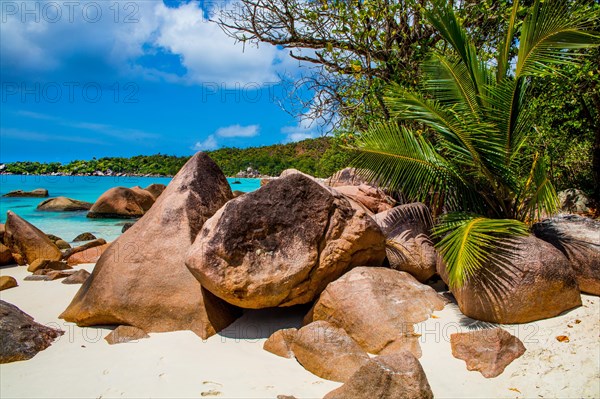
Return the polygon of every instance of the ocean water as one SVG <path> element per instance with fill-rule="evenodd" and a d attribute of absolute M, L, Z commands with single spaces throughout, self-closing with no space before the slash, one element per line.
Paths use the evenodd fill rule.
<path fill-rule="evenodd" d="M 111 241 L 120 235 L 123 224 L 134 220 L 122 219 L 88 219 L 86 215 L 87 211 L 75 212 L 53 212 L 37 211 L 36 206 L 46 198 L 12 198 L 0 197 L 0 223 L 4 223 L 6 219 L 6 212 L 10 210 L 28 221 L 46 233 L 53 234 L 62 238 L 69 243 L 79 234 L 85 232 L 90 232 L 98 237 Z M 58 176 L 0 175 L 0 196 L 14 190 L 23 190 L 28 191 L 38 188 L 44 188 L 48 190 L 49 198 L 61 196 L 93 203 L 103 193 L 110 188 L 118 186 L 130 187 L 137 186 L 145 187 L 156 182 L 168 185 L 172 178 L 147 177 Z M 256 190 L 260 185 L 260 179 L 227 178 L 232 189 L 247 192 Z"/>

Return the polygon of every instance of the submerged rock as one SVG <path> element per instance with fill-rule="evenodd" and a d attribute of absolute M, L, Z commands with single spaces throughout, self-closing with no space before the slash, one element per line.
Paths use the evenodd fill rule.
<path fill-rule="evenodd" d="M 40 197 L 48 197 L 48 189 L 39 188 L 31 191 L 15 190 L 3 195 L 3 197 L 31 197 L 35 198 Z"/>
<path fill-rule="evenodd" d="M 238 311 L 203 289 L 185 266 L 185 255 L 205 221 L 230 199 L 232 195 L 227 180 L 216 164 L 205 153 L 198 153 L 187 162 L 145 216 L 111 244 L 100 257 L 91 276 L 85 282 L 68 307 L 60 317 L 83 326 L 106 324 L 127 324 L 149 332 L 161 332 L 179 330 L 191 330 L 204 339 L 224 328 L 236 319 Z"/>
<path fill-rule="evenodd" d="M 379 227 L 365 212 L 353 209 L 349 202 L 340 194 L 328 189 L 300 174 L 293 174 L 287 177 L 277 179 L 256 191 L 230 201 L 205 223 L 188 255 L 186 264 L 203 286 L 217 296 L 232 304 L 246 308 L 261 308 L 296 305 L 310 302 L 332 281 L 354 266 L 365 265 L 381 265 L 385 256 L 384 237 Z"/>
<path fill-rule="evenodd" d="M 68 198 L 63 196 L 49 199 L 43 201 L 38 205 L 36 209 L 40 211 L 65 212 L 69 212 L 89 210 L 93 204 L 86 202 Z"/>
<path fill-rule="evenodd" d="M 54 340 L 64 334 L 64 331 L 50 328 L 35 322 L 33 318 L 15 306 L 0 299 L 0 363 L 6 363 L 29 359 L 35 356 L 38 352 L 43 350 L 50 346 Z"/>

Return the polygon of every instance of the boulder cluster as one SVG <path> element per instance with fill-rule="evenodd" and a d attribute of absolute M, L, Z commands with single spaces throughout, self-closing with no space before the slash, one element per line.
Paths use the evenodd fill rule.
<path fill-rule="evenodd" d="M 82 325 L 122 325 L 107 339 L 111 344 L 143 338 L 152 332 L 190 330 L 205 339 L 221 331 L 241 316 L 245 309 L 282 308 L 298 305 L 310 305 L 301 327 L 278 330 L 266 341 L 264 349 L 279 356 L 294 358 L 309 371 L 321 377 L 345 383 L 342 387 L 328 394 L 326 398 L 425 398 L 434 396 L 419 361 L 421 350 L 414 326 L 442 310 L 448 300 L 428 284 L 433 278 L 447 282 L 445 265 L 431 238 L 433 219 L 427 206 L 420 203 L 398 204 L 384 189 L 371 185 L 358 170 L 344 169 L 325 182 L 291 169 L 250 194 L 234 195 L 223 173 L 205 153 L 193 155 L 166 188 L 154 185 L 145 189 L 116 187 L 106 192 L 90 207 L 89 217 L 142 217 L 112 243 L 96 238 L 81 247 L 62 249 L 42 232 L 9 211 L 0 251 L 0 261 L 7 256 L 38 274 L 54 276 L 70 271 L 73 265 L 84 262 L 97 262 L 92 275 L 74 274 L 67 277 L 74 283 L 84 283 L 60 318 Z M 572 216 L 546 220 L 533 227 L 533 234 L 517 240 L 514 249 L 503 266 L 489 265 L 480 276 L 451 291 L 462 313 L 475 319 L 495 323 L 522 323 L 552 317 L 581 304 L 580 291 L 600 295 L 600 223 Z M 453 355 L 466 361 L 467 367 L 491 378 L 501 374 L 506 365 L 526 351 L 522 343 L 504 330 L 498 329 L 452 335 Z"/>

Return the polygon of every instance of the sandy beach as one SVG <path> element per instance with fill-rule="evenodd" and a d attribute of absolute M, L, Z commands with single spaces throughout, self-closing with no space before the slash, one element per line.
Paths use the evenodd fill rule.
<path fill-rule="evenodd" d="M 30 360 L 0 365 L 0 397 L 5 398 L 61 397 L 65 398 L 88 397 L 137 397 L 158 398 L 165 397 L 275 398 L 279 395 L 292 395 L 298 398 L 320 398 L 342 384 L 319 378 L 310 373 L 294 360 L 281 358 L 263 350 L 262 346 L 270 333 L 280 328 L 300 326 L 304 312 L 302 308 L 250 311 L 224 331 L 204 341 L 190 331 L 150 334 L 151 338 L 112 346 L 103 339 L 112 328 L 81 328 L 56 318 L 66 307 L 80 285 L 66 285 L 56 281 L 23 281 L 28 274 L 25 267 L 10 266 L 0 269 L 0 275 L 10 275 L 17 279 L 19 287 L 0 292 L 1 299 L 17 306 L 43 324 L 61 328 L 66 333 L 51 346 Z M 453 333 L 487 326 L 461 315 L 454 302 L 415 328 L 421 334 L 422 364 L 434 394 L 437 398 L 547 398 L 600 397 L 600 301 L 598 297 L 582 295 L 583 306 L 555 318 L 532 323 L 504 327 L 524 342 L 527 352 L 509 365 L 501 376 L 489 379 L 476 372 L 467 370 L 464 362 L 452 357 L 449 336 Z M 569 343 L 555 340 L 558 335 L 568 335 Z M 91 272 L 93 264 L 77 266 Z"/>

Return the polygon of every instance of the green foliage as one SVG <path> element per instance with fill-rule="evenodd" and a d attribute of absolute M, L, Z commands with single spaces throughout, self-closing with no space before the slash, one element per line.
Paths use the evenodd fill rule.
<path fill-rule="evenodd" d="M 227 176 L 234 176 L 240 171 L 245 171 L 248 167 L 252 167 L 264 175 L 277 176 L 285 169 L 294 168 L 317 177 L 328 177 L 334 172 L 347 166 L 349 157 L 348 152 L 342 148 L 339 139 L 324 137 L 315 139 L 309 139 L 295 143 L 242 149 L 236 148 L 225 148 L 208 152 L 209 156 L 216 162 Z M 6 164 L 6 172 L 17 174 L 46 174 L 53 173 L 76 174 L 90 174 L 96 171 L 120 173 L 140 175 L 156 175 L 171 176 L 176 174 L 189 158 L 157 154 L 148 156 L 137 156 L 130 158 L 111 157 L 88 160 L 76 160 L 64 165 L 59 163 L 19 162 Z"/>
<path fill-rule="evenodd" d="M 595 47 L 600 43 L 600 36 L 590 30 L 600 16 L 597 9 L 590 7 L 572 7 L 560 0 L 535 1 L 522 23 L 518 24 L 520 7 L 518 1 L 514 2 L 506 32 L 506 39 L 501 42 L 495 63 L 490 63 L 477 48 L 460 22 L 450 3 L 440 0 L 434 0 L 432 8 L 426 12 L 427 19 L 441 35 L 451 50 L 435 52 L 422 69 L 427 73 L 418 92 L 396 85 L 390 87 L 384 100 L 392 116 L 406 124 L 424 126 L 426 133 L 394 123 L 373 126 L 358 142 L 356 166 L 370 169 L 372 177 L 394 189 L 399 189 L 409 198 L 421 200 L 428 199 L 435 207 L 449 212 L 435 229 L 442 238 L 438 246 L 444 257 L 452 286 L 459 286 L 471 277 L 489 261 L 498 261 L 493 252 L 509 244 L 507 238 L 526 233 L 523 222 L 530 222 L 541 215 L 554 213 L 557 206 L 556 192 L 547 175 L 546 157 L 525 147 L 534 135 L 535 122 L 531 108 L 531 80 L 551 75 L 557 66 L 577 66 L 579 59 L 571 50 Z M 517 58 L 514 63 L 510 55 L 518 36 Z"/>

